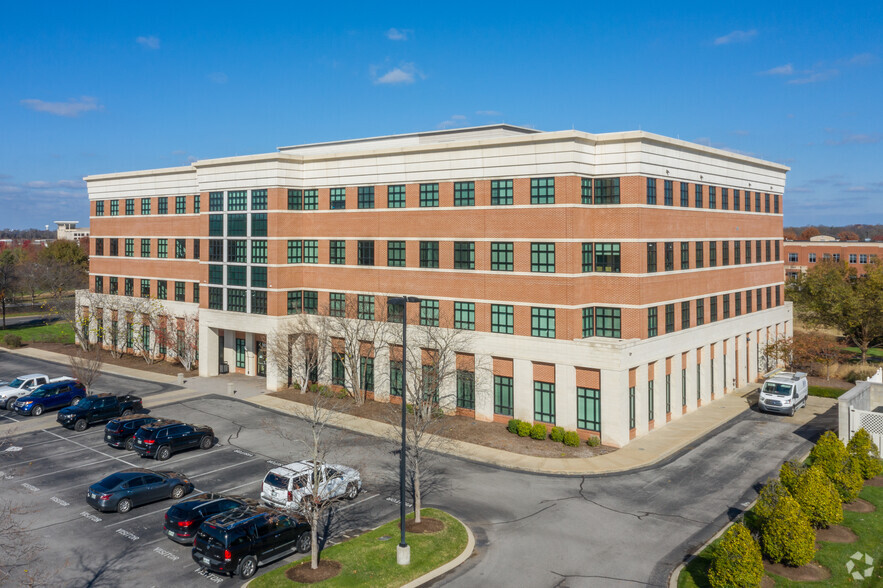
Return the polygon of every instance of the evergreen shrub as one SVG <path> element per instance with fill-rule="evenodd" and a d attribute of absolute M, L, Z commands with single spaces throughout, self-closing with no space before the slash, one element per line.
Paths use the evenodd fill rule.
<path fill-rule="evenodd" d="M 759 546 L 746 527 L 741 523 L 736 523 L 729 528 L 713 551 L 708 574 L 708 579 L 712 588 L 754 588 L 760 586 L 764 573 L 761 552 Z"/>

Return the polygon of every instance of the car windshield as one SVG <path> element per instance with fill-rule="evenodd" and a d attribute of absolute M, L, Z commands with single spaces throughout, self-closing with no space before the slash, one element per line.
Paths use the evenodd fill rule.
<path fill-rule="evenodd" d="M 117 487 L 123 482 L 127 480 L 127 477 L 117 473 L 108 476 L 99 482 L 99 485 L 107 489 L 112 489 Z"/>
<path fill-rule="evenodd" d="M 38 398 L 51 396 L 51 395 L 55 394 L 55 391 L 51 389 L 43 389 L 41 388 L 34 391 L 29 395 L 32 397 L 36 397 Z"/>
<path fill-rule="evenodd" d="M 287 489 L 288 485 L 288 478 L 272 472 L 267 474 L 265 479 L 265 483 L 277 488 L 283 489 Z"/>
<path fill-rule="evenodd" d="M 88 397 L 81 400 L 78 404 L 79 407 L 89 409 L 96 407 L 96 399 Z"/>
<path fill-rule="evenodd" d="M 777 395 L 788 396 L 792 393 L 792 386 L 787 384 L 782 384 L 770 382 L 764 383 L 763 391 L 764 393 Z"/>
<path fill-rule="evenodd" d="M 24 382 L 24 380 L 17 378 L 8 384 L 10 387 L 17 388 L 21 387 Z"/>

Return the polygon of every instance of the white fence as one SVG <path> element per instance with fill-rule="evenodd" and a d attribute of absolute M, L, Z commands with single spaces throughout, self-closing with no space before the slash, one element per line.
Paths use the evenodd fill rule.
<path fill-rule="evenodd" d="M 883 412 L 876 411 L 883 405 L 883 384 L 871 381 L 860 381 L 850 390 L 842 395 L 838 400 L 839 422 L 839 436 L 844 443 L 848 443 L 851 438 L 859 429 L 864 428 L 871 436 L 883 456 Z"/>
<path fill-rule="evenodd" d="M 883 413 L 874 412 L 849 408 L 849 440 L 859 430 L 863 428 L 868 432 L 878 448 L 881 457 L 883 457 Z"/>

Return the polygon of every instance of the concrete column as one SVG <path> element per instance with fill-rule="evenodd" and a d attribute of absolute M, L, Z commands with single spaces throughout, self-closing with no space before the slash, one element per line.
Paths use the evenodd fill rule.
<path fill-rule="evenodd" d="M 555 397 L 556 425 L 564 428 L 567 430 L 576 430 L 576 371 L 574 366 L 559 364 L 555 364 Z"/>
<path fill-rule="evenodd" d="M 256 376 L 256 353 L 255 349 L 256 345 L 254 333 L 249 332 L 245 334 L 246 346 L 246 352 L 245 373 L 249 376 Z"/>
<path fill-rule="evenodd" d="M 390 366 L 389 347 L 384 343 L 375 346 L 374 361 L 374 390 L 373 392 L 375 401 L 388 403 L 390 399 Z"/>
<path fill-rule="evenodd" d="M 750 338 L 748 355 L 747 359 L 749 366 L 748 375 L 749 379 L 749 383 L 755 382 L 758 376 L 758 365 L 757 361 L 758 345 L 759 344 L 757 330 L 751 332 L 749 336 Z"/>
<path fill-rule="evenodd" d="M 697 407 L 697 392 L 696 353 L 695 349 L 692 349 L 686 353 L 686 363 L 680 367 L 685 370 L 686 392 L 686 404 L 688 413 L 694 411 Z"/>
<path fill-rule="evenodd" d="M 654 429 L 666 423 L 665 400 L 665 360 L 654 362 L 654 376 L 653 380 L 654 396 L 653 401 L 654 407 Z M 649 393 L 649 382 L 648 384 L 648 395 Z"/>
<path fill-rule="evenodd" d="M 475 354 L 475 416 L 476 420 L 489 422 L 493 421 L 494 415 L 494 393 L 493 360 L 491 355 Z"/>
<path fill-rule="evenodd" d="M 703 345 L 701 354 L 702 360 L 699 369 L 699 377 L 697 398 L 701 398 L 702 404 L 707 405 L 711 400 L 710 362 L 711 350 L 709 345 Z"/>
<path fill-rule="evenodd" d="M 635 392 L 635 421 L 636 435 L 640 436 L 649 432 L 648 405 L 649 401 L 648 390 L 648 364 L 640 364 L 636 369 Z"/>
<path fill-rule="evenodd" d="M 628 370 L 617 371 L 607 370 L 601 370 L 601 427 L 602 443 L 618 447 L 624 446 L 629 443 L 628 410 Z"/>
<path fill-rule="evenodd" d="M 672 421 L 681 417 L 683 413 L 682 402 L 682 393 L 684 380 L 682 376 L 682 354 L 676 353 L 672 358 L 671 381 L 671 407 Z"/>
<path fill-rule="evenodd" d="M 275 349 L 278 344 L 278 335 L 272 331 L 266 334 L 266 386 L 268 391 L 277 391 L 287 387 L 287 373 L 280 366 L 274 354 L 269 351 Z M 287 335 L 282 336 L 287 338 Z"/>
<path fill-rule="evenodd" d="M 228 364 L 230 372 L 231 373 L 235 372 L 235 344 L 236 336 L 235 331 L 225 329 L 224 334 L 224 361 Z"/>
<path fill-rule="evenodd" d="M 533 365 L 531 361 L 520 359 L 513 359 L 513 391 L 514 417 L 521 420 L 533 423 L 534 411 L 533 372 Z"/>

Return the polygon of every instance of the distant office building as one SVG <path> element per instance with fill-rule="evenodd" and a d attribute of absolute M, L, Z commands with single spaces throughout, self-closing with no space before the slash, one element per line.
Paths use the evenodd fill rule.
<path fill-rule="evenodd" d="M 859 275 L 864 274 L 864 266 L 879 256 L 883 255 L 883 242 L 863 241 L 839 241 L 835 238 L 829 237 L 820 240 L 821 235 L 806 241 L 784 241 L 786 277 L 793 278 L 813 267 L 818 263 L 826 261 L 844 262 L 856 269 Z"/>
<path fill-rule="evenodd" d="M 78 221 L 53 221 L 58 226 L 57 233 L 57 240 L 73 240 L 77 241 L 81 239 L 88 239 L 89 235 L 89 228 L 77 228 Z"/>

